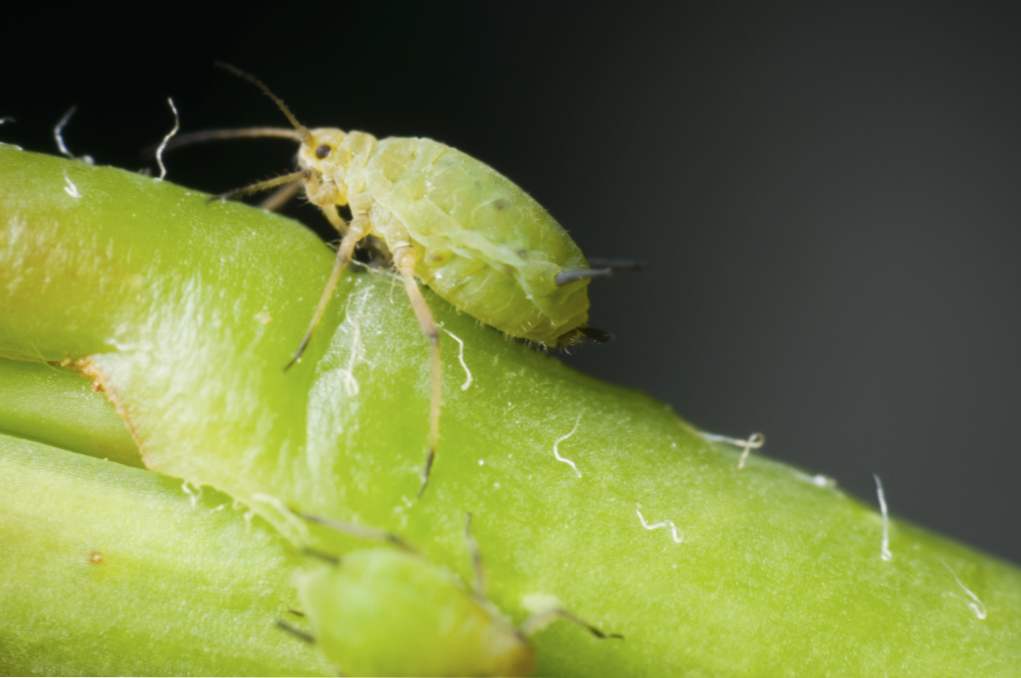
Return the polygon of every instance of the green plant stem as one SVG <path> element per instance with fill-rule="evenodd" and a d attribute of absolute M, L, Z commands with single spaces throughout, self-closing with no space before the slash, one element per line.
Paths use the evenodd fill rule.
<path fill-rule="evenodd" d="M 283 507 L 392 530 L 419 547 L 428 557 L 470 577 L 469 555 L 463 535 L 464 513 L 471 511 L 494 602 L 517 621 L 526 617 L 526 595 L 547 594 L 596 626 L 625 634 L 624 642 L 599 642 L 576 626 L 558 623 L 535 637 L 540 673 L 560 675 L 773 674 L 1008 675 L 1021 663 L 1021 573 L 1018 569 L 896 520 L 889 525 L 891 561 L 880 558 L 883 523 L 875 511 L 789 467 L 756 456 L 739 472 L 736 451 L 709 443 L 663 405 L 636 393 L 598 383 L 473 321 L 429 294 L 428 300 L 444 327 L 464 342 L 464 370 L 453 338 L 443 334 L 445 400 L 440 450 L 429 489 L 416 500 L 427 426 L 429 353 L 398 283 L 372 271 L 347 275 L 302 364 L 286 373 L 281 369 L 299 340 L 333 257 L 314 236 L 293 222 L 238 205 L 207 202 L 203 196 L 138 175 L 0 148 L 0 349 L 8 356 L 74 361 L 103 387 L 132 432 L 148 469 L 213 487 L 249 505 L 295 543 L 318 538 Z M 979 615 L 964 586 L 983 603 Z"/>
<path fill-rule="evenodd" d="M 0 599 L 4 615 L 0 633 L 0 670 L 6 675 L 203 675 L 230 672 L 248 675 L 323 675 L 329 671 L 314 649 L 275 629 L 274 619 L 284 617 L 295 599 L 289 583 L 298 559 L 275 533 L 257 520 L 249 524 L 232 508 L 230 498 L 209 491 L 191 503 L 178 482 L 152 473 L 0 434 L 0 544 Z"/>
<path fill-rule="evenodd" d="M 133 466 L 142 466 L 138 451 L 123 422 L 105 399 L 94 392 L 88 381 L 79 374 L 45 363 L 18 362 L 0 359 L 0 432 L 28 439 Z"/>

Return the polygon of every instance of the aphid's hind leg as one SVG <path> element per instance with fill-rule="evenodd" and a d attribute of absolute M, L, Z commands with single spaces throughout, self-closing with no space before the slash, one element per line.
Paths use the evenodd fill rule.
<path fill-rule="evenodd" d="M 355 219 L 350 227 L 346 227 L 335 205 L 321 207 L 324 214 L 334 227 L 341 231 L 347 229 L 338 248 L 334 264 L 308 327 L 291 360 L 283 367 L 286 371 L 300 360 L 321 320 L 339 282 L 342 273 L 351 260 L 356 244 L 369 233 L 368 222 L 363 219 Z"/>
<path fill-rule="evenodd" d="M 418 495 L 420 497 L 426 488 L 435 458 L 439 435 L 439 419 L 442 402 L 442 369 L 438 327 L 417 283 L 414 273 L 417 257 L 410 247 L 399 247 L 393 254 L 395 267 L 403 279 L 407 295 L 423 333 L 430 342 L 431 350 L 431 386 L 428 451 Z"/>

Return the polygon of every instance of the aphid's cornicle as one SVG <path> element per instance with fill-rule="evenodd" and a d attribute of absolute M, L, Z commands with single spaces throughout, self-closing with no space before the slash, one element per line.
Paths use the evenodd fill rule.
<path fill-rule="evenodd" d="M 481 162 L 449 146 L 426 138 L 377 138 L 367 133 L 329 128 L 308 129 L 301 124 L 282 101 L 258 79 L 230 65 L 220 66 L 257 86 L 279 106 L 293 128 L 255 128 L 201 132 L 178 136 L 173 146 L 225 138 L 280 137 L 298 141 L 298 171 L 225 194 L 231 196 L 278 189 L 263 205 L 277 209 L 304 187 L 308 199 L 342 236 L 335 262 L 307 330 L 287 368 L 299 362 L 358 243 L 371 236 L 373 245 L 383 248 L 402 279 L 414 313 L 431 347 L 431 397 L 428 450 L 420 491 L 427 485 L 438 442 L 442 376 L 438 327 L 418 285 L 419 280 L 458 309 L 507 334 L 549 347 L 571 344 L 585 334 L 589 306 L 587 286 L 591 277 L 608 274 L 610 268 L 592 269 L 577 245 L 545 209 L 507 178 Z M 348 224 L 338 209 L 348 205 L 352 218 Z"/>

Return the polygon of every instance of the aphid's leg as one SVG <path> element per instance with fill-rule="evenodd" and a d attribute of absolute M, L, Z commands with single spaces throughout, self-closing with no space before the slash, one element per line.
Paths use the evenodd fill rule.
<path fill-rule="evenodd" d="M 347 223 L 340 214 L 336 205 L 332 203 L 325 207 L 320 206 L 321 211 L 335 230 L 343 236 L 346 234 L 348 227 Z M 367 218 L 358 215 L 353 221 L 353 225 L 358 227 L 368 235 Z"/>
<path fill-rule="evenodd" d="M 280 187 L 258 205 L 263 209 L 270 211 L 275 211 L 281 208 L 297 195 L 304 185 L 300 180 L 290 184 L 286 184 Z"/>
<path fill-rule="evenodd" d="M 602 329 L 585 326 L 586 327 L 577 328 L 578 333 L 586 339 L 596 343 L 607 343 L 613 340 L 613 334 Z"/>
<path fill-rule="evenodd" d="M 342 272 L 351 261 L 356 244 L 368 234 L 367 222 L 363 220 L 355 220 L 347 230 L 338 248 L 333 268 L 327 281 L 306 332 L 292 358 L 284 367 L 286 371 L 300 360 L 330 301 L 340 279 Z M 344 227 L 344 222 L 335 205 L 320 208 L 330 221 L 339 230 Z"/>
<path fill-rule="evenodd" d="M 558 619 L 569 621 L 582 627 L 594 636 L 601 639 L 623 639 L 624 635 L 617 633 L 607 633 L 565 609 L 557 607 L 533 615 L 523 622 L 519 630 L 524 636 L 528 637 L 539 631 L 552 622 Z"/>
<path fill-rule="evenodd" d="M 313 644 L 315 643 L 315 637 L 311 634 L 292 625 L 281 619 L 276 620 L 277 627 L 291 634 L 300 640 L 306 643 Z"/>
<path fill-rule="evenodd" d="M 313 523 L 318 524 L 340 533 L 357 538 L 385 542 L 407 551 L 414 552 L 413 548 L 399 536 L 388 531 L 356 524 L 338 521 L 296 511 L 291 511 L 297 516 Z"/>
<path fill-rule="evenodd" d="M 258 182 L 222 193 L 218 195 L 210 196 L 209 201 L 228 199 L 261 192 L 287 184 L 303 181 L 306 177 L 306 172 L 303 170 L 283 175 L 270 179 Z"/>
<path fill-rule="evenodd" d="M 417 258 L 411 247 L 399 247 L 393 254 L 395 267 L 402 277 L 408 297 L 422 331 L 431 344 L 431 388 L 428 451 L 418 495 L 421 496 L 427 485 L 435 458 L 439 435 L 439 420 L 442 401 L 442 369 L 438 327 L 417 283 L 414 272 Z"/>
<path fill-rule="evenodd" d="M 307 556 L 318 559 L 332 566 L 338 566 L 340 563 L 340 558 L 334 554 L 311 547 L 306 546 L 302 549 L 302 553 Z"/>
<path fill-rule="evenodd" d="M 466 514 L 465 531 L 465 537 L 471 557 L 475 578 L 473 586 L 475 595 L 480 598 L 485 598 L 487 585 L 486 584 L 485 573 L 480 549 L 477 542 L 471 532 L 472 515 L 470 512 Z"/>

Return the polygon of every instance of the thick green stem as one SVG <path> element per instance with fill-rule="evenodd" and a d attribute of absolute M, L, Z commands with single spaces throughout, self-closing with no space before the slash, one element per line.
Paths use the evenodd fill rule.
<path fill-rule="evenodd" d="M 273 620 L 284 617 L 296 598 L 288 586 L 298 560 L 277 535 L 259 521 L 247 522 L 232 508 L 230 498 L 209 491 L 190 502 L 176 481 L 137 469 L 0 434 L 0 544 L 0 599 L 4 615 L 0 632 L 0 672 L 6 675 L 90 674 L 95 675 L 200 675 L 223 673 L 274 675 L 329 674 L 329 670 L 313 649 L 276 629 Z"/>
<path fill-rule="evenodd" d="M 0 359 L 0 432 L 134 466 L 142 466 L 137 448 L 124 424 L 106 401 L 95 393 L 87 380 L 80 375 L 45 363 L 18 362 Z"/>
<path fill-rule="evenodd" d="M 990 675 L 1011 673 L 1021 662 L 1021 571 L 898 521 L 889 523 L 890 560 L 881 558 L 882 521 L 875 511 L 791 468 L 756 457 L 739 472 L 734 451 L 708 442 L 667 407 L 636 393 L 598 383 L 459 314 L 431 294 L 428 300 L 443 325 L 444 399 L 440 449 L 429 488 L 416 500 L 428 426 L 428 349 L 399 286 L 390 276 L 372 271 L 348 274 L 302 364 L 284 373 L 329 269 L 332 255 L 315 237 L 293 222 L 238 205 L 206 202 L 205 197 L 146 177 L 6 149 L 0 154 L 0 350 L 12 357 L 71 362 L 101 385 L 129 426 L 148 468 L 223 492 L 252 507 L 295 543 L 319 539 L 285 507 L 395 531 L 437 562 L 470 577 L 470 559 L 463 533 L 464 513 L 471 511 L 494 602 L 515 620 L 523 620 L 529 595 L 545 594 L 601 628 L 625 634 L 624 642 L 601 642 L 569 623 L 555 625 L 535 637 L 540 672 L 559 675 L 782 674 Z"/>

